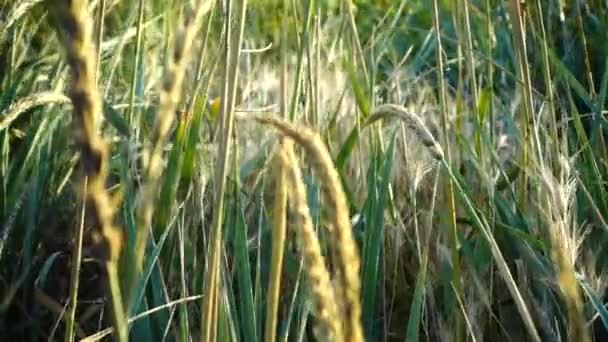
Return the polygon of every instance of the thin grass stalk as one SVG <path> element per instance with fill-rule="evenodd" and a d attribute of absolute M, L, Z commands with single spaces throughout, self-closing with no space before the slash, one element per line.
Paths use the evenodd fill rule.
<path fill-rule="evenodd" d="M 165 72 L 162 90 L 160 94 L 160 103 L 152 138 L 152 147 L 145 171 L 145 182 L 139 194 L 140 204 L 137 214 L 137 230 L 135 239 L 134 254 L 130 267 L 130 273 L 131 277 L 127 283 L 127 288 L 129 292 L 129 304 L 132 299 L 138 280 L 142 270 L 146 246 L 151 227 L 153 213 L 163 167 L 162 168 L 163 149 L 169 133 L 181 95 L 183 81 L 186 67 L 191 57 L 191 49 L 203 16 L 210 8 L 211 0 L 200 0 L 195 6 L 191 15 L 187 18 L 184 26 L 177 36 L 172 56 Z"/>
<path fill-rule="evenodd" d="M 315 113 L 314 115 L 315 119 L 315 129 L 319 129 L 321 124 L 320 119 L 321 107 L 320 98 L 321 76 L 321 12 L 320 5 L 321 4 L 317 3 L 317 11 L 315 19 L 315 43 L 314 55 L 315 75 L 314 77 L 315 83 L 313 96 L 315 105 L 314 107 Z"/>
<path fill-rule="evenodd" d="M 128 320 L 128 324 L 131 325 L 135 322 L 141 319 L 148 317 L 152 314 L 163 310 L 170 309 L 178 305 L 202 299 L 202 295 L 194 295 L 188 297 L 182 298 L 172 301 L 166 303 L 166 304 L 156 307 L 150 309 L 134 316 L 130 317 Z M 99 331 L 80 340 L 80 342 L 94 342 L 102 340 L 106 337 L 111 335 L 115 332 L 114 328 L 110 327 L 103 330 Z"/>
<path fill-rule="evenodd" d="M 319 135 L 307 127 L 298 127 L 280 119 L 259 115 L 252 115 L 249 117 L 260 123 L 272 126 L 283 134 L 294 140 L 305 149 L 322 187 L 324 197 L 329 207 L 328 211 L 332 228 L 332 240 L 337 250 L 337 266 L 335 283 L 336 293 L 336 298 L 345 321 L 345 335 L 346 341 L 363 341 L 363 335 L 361 326 L 360 283 L 360 261 L 358 248 L 352 235 L 352 226 L 349 216 L 346 198 L 340 182 L 339 176 L 333 164 L 332 158 Z"/>
<path fill-rule="evenodd" d="M 96 83 L 98 83 L 101 65 L 101 47 L 103 40 L 103 35 L 105 18 L 106 4 L 106 0 L 100 0 L 98 7 L 97 18 L 96 41 L 96 46 L 99 47 L 97 51 L 96 63 L 95 68 L 95 79 Z"/>
<path fill-rule="evenodd" d="M 468 72 L 470 80 L 470 92 L 472 96 L 472 101 L 473 111 L 477 125 L 474 138 L 475 144 L 475 151 L 483 166 L 484 160 L 483 155 L 482 132 L 479 130 L 483 129 L 484 125 L 483 119 L 479 110 L 479 97 L 475 69 L 475 62 L 473 48 L 474 50 L 469 10 L 469 0 L 461 0 L 464 23 L 465 38 L 466 44 L 466 56 Z"/>
<path fill-rule="evenodd" d="M 426 295 L 426 279 L 428 271 L 429 251 L 430 253 L 434 222 L 433 221 L 437 196 L 437 190 L 439 182 L 439 178 L 441 173 L 441 168 L 437 167 L 434 179 L 432 196 L 431 201 L 431 206 L 428 212 L 428 217 L 425 223 L 424 235 L 421 240 L 422 242 L 422 250 L 420 255 L 419 253 L 420 263 L 418 273 L 416 277 L 416 287 L 414 291 L 414 298 L 412 301 L 410 312 L 410 316 L 408 324 L 407 339 L 415 341 L 419 341 L 419 325 L 423 302 Z M 416 299 L 416 292 L 421 292 L 420 297 Z M 412 317 L 418 318 L 413 320 Z"/>
<path fill-rule="evenodd" d="M 352 0 L 345 0 L 344 4 L 347 16 L 347 20 L 354 44 L 357 57 L 358 58 L 366 81 L 366 85 L 370 86 L 369 80 L 369 76 L 363 51 L 361 42 L 360 41 L 356 24 L 354 9 L 354 4 L 353 6 Z"/>
<path fill-rule="evenodd" d="M 218 128 L 221 156 L 214 173 L 215 180 L 214 199 L 216 206 L 214 213 L 206 260 L 205 276 L 203 281 L 204 291 L 201 314 L 201 342 L 211 342 L 216 340 L 218 295 L 216 290 L 219 282 L 219 272 L 221 255 L 222 227 L 224 204 L 224 194 L 226 185 L 228 154 L 232 132 L 226 132 L 231 127 L 225 128 L 232 120 L 228 116 L 234 115 L 229 111 L 230 81 L 230 76 L 234 63 L 231 52 L 233 48 L 232 43 L 232 1 L 226 1 L 224 5 L 224 50 L 223 57 L 225 61 L 223 72 L 223 89 L 222 96 L 224 100 L 221 104 L 221 115 L 218 119 Z"/>
<path fill-rule="evenodd" d="M 116 208 L 105 188 L 105 183 L 108 171 L 107 160 L 107 147 L 102 138 L 97 135 L 97 128 L 101 115 L 101 106 L 100 97 L 95 80 L 95 48 L 92 41 L 92 21 L 89 15 L 86 0 L 55 1 L 51 7 L 49 2 L 49 9 L 57 18 L 65 47 L 67 60 L 72 72 L 72 80 L 70 94 L 73 105 L 73 118 L 75 139 L 81 150 L 81 164 L 88 184 L 84 200 L 90 208 L 86 211 L 91 215 L 88 224 L 93 227 L 93 236 L 100 246 L 100 257 L 106 266 L 113 312 L 114 324 L 118 333 L 118 341 L 126 342 L 128 338 L 126 320 L 118 278 L 118 261 L 122 248 L 122 231 L 112 223 Z"/>
<path fill-rule="evenodd" d="M 542 68 L 545 85 L 545 89 L 546 93 L 545 96 L 547 100 L 550 126 L 551 132 L 550 132 L 553 144 L 553 153 L 554 159 L 553 168 L 557 170 L 559 166 L 558 158 L 560 150 L 560 147 L 557 122 L 557 113 L 555 107 L 555 100 L 553 90 L 553 86 L 550 65 L 549 61 L 548 42 L 544 23 L 542 6 L 540 0 L 536 0 L 537 17 L 538 25 L 540 29 L 541 39 L 541 52 L 543 64 L 543 68 Z"/>
<path fill-rule="evenodd" d="M 598 100 L 598 95 L 595 89 L 595 84 L 593 76 L 593 71 L 591 65 L 588 46 L 587 40 L 585 32 L 581 10 L 581 1 L 577 0 L 575 3 L 576 11 L 576 17 L 579 37 L 583 51 L 583 60 L 588 86 L 590 96 L 592 100 Z M 608 157 L 606 148 L 606 144 L 604 134 L 599 134 L 599 143 L 600 147 L 599 149 L 601 154 L 604 158 Z M 596 116 L 600 115 L 601 109 L 604 103 L 598 103 Z"/>
<path fill-rule="evenodd" d="M 72 251 L 72 257 L 71 262 L 72 264 L 70 280 L 69 306 L 67 310 L 66 319 L 66 328 L 64 340 L 66 342 L 74 342 L 74 337 L 75 325 L 78 296 L 79 283 L 82 255 L 82 250 L 84 230 L 86 207 L 84 200 L 82 206 L 80 220 L 79 224 L 75 228 L 75 239 Z M 86 193 L 87 189 L 87 178 L 85 177 L 83 184 L 83 193 Z"/>
<path fill-rule="evenodd" d="M 213 0 L 204 33 L 202 35 L 203 37 L 201 45 L 201 50 L 198 59 L 196 75 L 195 82 L 196 85 L 187 107 L 187 115 L 192 115 L 195 108 L 196 103 L 203 84 L 202 80 L 203 72 L 205 64 L 204 63 L 208 46 L 210 33 L 217 2 Z M 206 82 L 206 87 L 203 93 L 207 96 L 209 90 L 210 82 Z M 209 73 L 209 79 L 211 76 L 215 70 L 216 63 L 214 63 Z"/>
<path fill-rule="evenodd" d="M 136 43 L 134 52 L 133 61 L 133 68 L 131 76 L 131 83 L 129 95 L 129 105 L 127 119 L 130 127 L 139 127 L 134 122 L 134 115 L 135 109 L 134 105 L 136 93 L 137 85 L 137 79 L 139 71 L 140 63 L 140 57 L 141 55 L 143 31 L 144 27 L 143 25 L 144 21 L 145 0 L 139 0 L 138 5 L 138 13 L 136 27 Z"/>
<path fill-rule="evenodd" d="M 443 140 L 443 144 L 446 152 L 445 159 L 448 164 L 451 163 L 451 150 L 448 126 L 447 91 L 447 86 L 445 82 L 444 73 L 443 48 L 441 38 L 441 32 L 438 0 L 433 0 L 433 20 L 435 32 L 436 46 L 436 56 L 438 72 L 441 119 L 441 124 Z M 456 297 L 464 298 L 461 281 L 460 258 L 458 247 L 458 236 L 456 218 L 456 207 L 453 181 L 448 178 L 445 196 L 447 203 L 447 210 L 449 230 L 448 240 L 450 245 L 451 253 L 451 262 L 453 269 L 453 276 L 452 280 Z M 462 315 L 458 307 L 454 307 L 452 313 L 454 328 L 454 341 L 464 341 L 464 327 Z"/>
<path fill-rule="evenodd" d="M 319 341 L 346 341 L 340 320 L 339 311 L 334 291 L 327 268 L 326 268 L 319 241 L 315 233 L 307 201 L 306 192 L 298 162 L 292 148 L 292 141 L 288 140 L 284 144 L 278 156 L 286 173 L 289 191 L 289 197 L 293 204 L 298 236 L 304 265 L 304 269 L 310 288 L 316 321 L 315 335 Z"/>
<path fill-rule="evenodd" d="M 456 46 L 455 50 L 456 56 L 457 82 L 455 98 L 456 106 L 456 112 L 459 113 L 464 112 L 464 88 L 465 84 L 464 79 L 465 65 L 464 67 L 465 58 L 463 52 L 463 46 L 462 39 L 459 39 L 462 35 L 461 31 L 463 26 L 462 13 L 462 7 L 457 5 L 452 15 L 453 24 L 455 28 L 456 38 L 452 43 Z M 454 123 L 456 131 L 461 132 L 463 131 L 463 116 L 457 115 Z"/>
<path fill-rule="evenodd" d="M 286 177 L 284 169 L 280 163 L 276 164 L 276 179 L 273 208 L 272 245 L 271 267 L 270 271 L 266 320 L 265 337 L 265 342 L 272 342 L 276 341 L 276 332 L 278 324 L 277 316 L 280 297 L 281 275 L 286 235 L 286 220 L 287 198 Z"/>
<path fill-rule="evenodd" d="M 529 70 L 529 65 L 527 57 L 524 22 L 524 15 L 519 0 L 511 0 L 509 8 L 511 9 L 510 15 L 514 32 L 518 69 L 518 73 L 523 82 L 523 86 L 520 84 L 520 90 L 524 103 L 524 112 L 520 123 L 521 135 L 522 157 L 521 164 L 523 169 L 527 169 L 531 164 L 531 158 L 528 145 L 533 125 L 531 125 L 534 115 L 534 109 L 532 101 L 532 88 Z M 520 193 L 519 204 L 521 208 L 526 208 L 526 204 L 528 199 L 528 175 L 524 172 L 520 178 Z M 542 155 L 539 151 L 538 156 Z"/>
<path fill-rule="evenodd" d="M 275 168 L 276 172 L 276 179 L 273 208 L 272 246 L 271 265 L 269 281 L 268 300 L 266 317 L 265 338 L 265 342 L 275 342 L 278 323 L 278 309 L 280 296 L 281 274 L 282 269 L 286 235 L 287 186 L 286 185 L 286 172 L 280 161 L 277 161 Z M 286 1 L 284 1 L 284 13 L 282 22 L 281 51 L 281 112 L 283 119 L 287 119 L 288 115 L 287 98 L 287 22 L 287 15 L 288 7 Z M 281 150 L 288 148 L 284 139 L 281 143 Z"/>
<path fill-rule="evenodd" d="M 494 147 L 495 141 L 496 119 L 494 109 L 494 92 L 492 91 L 494 88 L 494 69 L 492 61 L 494 48 L 493 50 L 494 31 L 491 14 L 491 0 L 485 0 L 485 12 L 487 21 L 486 26 L 486 35 L 488 49 L 487 54 L 489 59 L 486 62 L 487 65 L 486 70 L 487 84 L 486 86 L 489 90 L 489 109 L 490 137 L 490 141 Z"/>
<path fill-rule="evenodd" d="M 300 43 L 296 68 L 296 71 L 294 80 L 292 96 L 289 109 L 289 118 L 291 121 L 295 120 L 297 109 L 297 105 L 299 101 L 301 82 L 302 74 L 302 70 L 304 63 L 304 56 L 308 40 L 310 28 L 314 11 L 314 5 L 316 0 L 310 0 L 309 3 L 305 24 Z"/>
<path fill-rule="evenodd" d="M 486 27 L 487 51 L 488 60 L 486 60 L 486 74 L 487 80 L 486 89 L 488 90 L 489 102 L 488 110 L 489 122 L 489 135 L 491 150 L 490 149 L 491 154 L 495 153 L 496 143 L 496 136 L 497 122 L 494 101 L 494 64 L 492 60 L 494 53 L 494 45 L 495 35 L 491 13 L 492 9 L 491 0 L 485 0 Z M 493 298 L 495 272 L 491 268 L 488 281 L 489 293 L 489 297 Z M 491 204 L 489 208 L 490 221 L 492 229 L 496 226 L 496 211 Z M 491 190 L 489 193 L 489 199 L 488 203 L 494 203 L 495 191 Z M 463 306 L 462 310 L 464 319 L 468 326 L 468 319 Z M 491 323 L 491 315 L 487 315 L 487 323 Z M 476 339 L 473 333 L 470 333 L 472 339 Z"/>
<path fill-rule="evenodd" d="M 216 340 L 216 322 L 220 282 L 219 274 L 221 255 L 221 250 L 224 197 L 228 170 L 227 166 L 233 131 L 235 102 L 236 98 L 236 86 L 238 78 L 240 52 L 242 42 L 247 5 L 247 0 L 241 0 L 239 15 L 237 19 L 237 36 L 235 40 L 231 40 L 231 0 L 227 4 L 227 15 L 225 22 L 226 66 L 224 72 L 224 97 L 225 101 L 222 105 L 222 116 L 219 121 L 220 137 L 219 154 L 220 158 L 216 165 L 215 174 L 215 183 L 216 187 L 214 193 L 216 206 L 214 210 L 212 229 L 210 236 L 210 245 L 207 258 L 208 262 L 204 280 L 204 293 L 201 323 L 201 340 L 209 342 Z"/>
<path fill-rule="evenodd" d="M 595 89 L 595 85 L 589 56 L 587 40 L 585 34 L 584 27 L 581 10 L 581 1 L 576 0 L 574 5 L 576 9 L 576 19 L 580 42 L 583 50 L 583 58 L 585 74 L 587 80 L 589 92 L 592 99 L 595 99 L 597 96 Z"/>

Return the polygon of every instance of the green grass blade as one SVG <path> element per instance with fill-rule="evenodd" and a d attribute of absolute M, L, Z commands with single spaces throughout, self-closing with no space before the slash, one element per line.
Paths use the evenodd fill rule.
<path fill-rule="evenodd" d="M 390 144 L 385 154 L 381 156 L 377 184 L 375 179 L 370 182 L 370 184 L 376 184 L 374 188 L 369 189 L 369 193 L 377 195 L 371 195 L 375 204 L 367 209 L 366 216 L 365 243 L 363 258 L 362 277 L 362 308 L 365 333 L 368 340 L 372 340 L 377 337 L 376 329 L 374 324 L 376 315 L 380 277 L 379 277 L 381 265 L 382 249 L 384 238 L 384 218 L 388 200 L 391 172 L 394 158 L 395 136 L 393 132 Z"/>
<path fill-rule="evenodd" d="M 234 199 L 234 215 L 236 220 L 235 224 L 234 249 L 235 253 L 236 271 L 239 292 L 238 299 L 238 304 L 243 333 L 243 340 L 248 341 L 254 341 L 258 340 L 256 321 L 256 314 L 254 305 L 252 281 L 251 278 L 251 270 L 247 242 L 247 227 L 245 220 L 242 204 L 239 193 L 239 186 L 235 184 Z"/>

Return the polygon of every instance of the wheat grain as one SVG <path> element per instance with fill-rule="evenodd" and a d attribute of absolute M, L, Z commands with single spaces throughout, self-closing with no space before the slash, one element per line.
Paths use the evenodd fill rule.
<path fill-rule="evenodd" d="M 576 190 L 576 179 L 569 174 L 570 167 L 564 167 L 559 181 L 553 174 L 553 170 L 546 167 L 541 169 L 539 177 L 541 186 L 541 192 L 546 200 L 544 204 L 548 226 L 549 241 L 551 241 L 551 257 L 556 266 L 557 276 L 557 283 L 567 307 L 569 330 L 569 339 L 573 341 L 590 341 L 582 310 L 581 295 L 576 277 L 575 265 L 580 248 L 584 239 L 584 234 L 580 234 L 575 224 L 572 216 L 573 206 L 572 200 Z"/>

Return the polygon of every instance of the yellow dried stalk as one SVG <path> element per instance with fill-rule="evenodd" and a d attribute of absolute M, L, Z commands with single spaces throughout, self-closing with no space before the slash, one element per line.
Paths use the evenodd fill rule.
<path fill-rule="evenodd" d="M 280 160 L 277 160 L 275 168 L 276 179 L 273 208 L 272 247 L 271 268 L 269 282 L 267 312 L 266 318 L 265 337 L 265 342 L 273 342 L 276 340 L 277 316 L 279 301 L 281 278 L 281 273 L 283 262 L 284 250 L 286 235 L 287 190 L 285 169 Z M 282 141 L 281 150 L 286 148 L 282 146 L 290 142 Z"/>
<path fill-rule="evenodd" d="M 293 204 L 298 238 L 304 264 L 304 268 L 313 298 L 314 312 L 317 319 L 317 326 L 314 332 L 319 341 L 345 341 L 341 324 L 339 320 L 339 311 L 330 277 L 323 258 L 319 241 L 315 233 L 307 202 L 306 192 L 298 162 L 292 148 L 292 142 L 286 139 L 277 156 L 285 171 L 287 180 L 289 197 Z"/>

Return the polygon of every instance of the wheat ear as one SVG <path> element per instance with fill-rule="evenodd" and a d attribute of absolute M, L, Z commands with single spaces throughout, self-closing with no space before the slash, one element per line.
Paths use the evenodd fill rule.
<path fill-rule="evenodd" d="M 162 171 L 163 149 L 169 133 L 182 92 L 182 85 L 185 74 L 185 70 L 190 60 L 192 47 L 203 17 L 211 8 L 211 0 L 200 0 L 189 17 L 187 18 L 183 28 L 178 32 L 172 54 L 165 72 L 160 95 L 160 102 L 152 137 L 152 147 L 145 171 L 145 183 L 139 193 L 141 202 L 138 211 L 138 229 L 135 242 L 133 263 L 131 267 L 132 277 L 128 286 L 129 291 L 133 292 L 139 275 L 141 271 L 147 241 L 151 223 Z"/>
<path fill-rule="evenodd" d="M 336 261 L 338 265 L 336 272 L 335 286 L 338 303 L 346 318 L 345 337 L 347 341 L 363 341 L 363 337 L 360 319 L 361 315 L 360 296 L 360 261 L 358 249 L 352 234 L 352 227 L 349 217 L 346 197 L 342 188 L 338 174 L 335 168 L 331 157 L 320 136 L 314 131 L 306 127 L 296 127 L 281 119 L 259 115 L 254 115 L 249 117 L 260 123 L 273 126 L 283 134 L 291 138 L 304 148 L 309 156 L 313 167 L 320 180 L 324 196 L 329 206 L 330 220 L 333 228 L 331 231 L 338 257 Z"/>
<path fill-rule="evenodd" d="M 277 156 L 286 173 L 289 197 L 293 205 L 300 247 L 304 263 L 304 269 L 312 294 L 317 322 L 315 333 L 318 339 L 324 341 L 344 341 L 343 331 L 338 317 L 338 307 L 335 300 L 334 289 L 330 281 L 330 277 L 323 258 L 319 241 L 314 230 L 307 202 L 306 192 L 297 160 L 293 151 L 291 141 L 286 139 Z"/>
<path fill-rule="evenodd" d="M 46 104 L 51 104 L 55 103 L 62 104 L 71 102 L 69 98 L 62 94 L 54 92 L 42 92 L 22 98 L 10 105 L 7 109 L 0 113 L 0 131 L 4 130 L 23 113 L 32 108 Z"/>
<path fill-rule="evenodd" d="M 49 9 L 56 15 L 66 51 L 66 58 L 72 74 L 70 96 L 73 106 L 73 119 L 75 139 L 81 150 L 81 164 L 88 182 L 85 195 L 89 220 L 86 224 L 93 227 L 94 237 L 102 245 L 100 257 L 106 264 L 116 327 L 120 341 L 127 341 L 127 333 L 125 316 L 120 289 L 118 285 L 118 261 L 122 246 L 122 232 L 113 222 L 115 208 L 105 188 L 105 182 L 107 174 L 107 147 L 102 138 L 97 135 L 97 126 L 101 113 L 101 105 L 100 98 L 95 80 L 95 49 L 91 39 L 92 21 L 88 13 L 86 0 L 66 0 L 53 2 Z"/>

